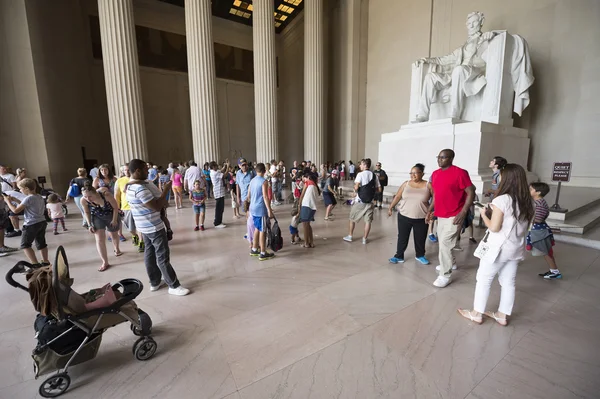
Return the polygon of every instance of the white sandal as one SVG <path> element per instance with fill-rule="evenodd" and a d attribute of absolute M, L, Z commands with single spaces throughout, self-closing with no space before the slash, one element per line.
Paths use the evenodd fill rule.
<path fill-rule="evenodd" d="M 500 325 L 504 327 L 507 326 L 508 323 L 506 318 L 501 318 L 496 315 L 496 312 L 493 312 L 487 311 L 483 313 L 488 317 L 492 318 Z"/>
<path fill-rule="evenodd" d="M 472 310 L 467 310 L 458 308 L 457 311 L 461 316 L 474 322 L 478 324 L 482 324 L 483 320 L 481 315 L 477 317 L 476 317 L 471 314 Z"/>

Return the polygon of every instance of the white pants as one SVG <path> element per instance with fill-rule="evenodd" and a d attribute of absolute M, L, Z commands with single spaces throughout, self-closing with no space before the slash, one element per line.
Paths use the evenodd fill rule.
<path fill-rule="evenodd" d="M 501 286 L 501 293 L 498 311 L 507 315 L 511 315 L 512 310 L 515 298 L 515 278 L 519 261 L 515 260 L 488 262 L 481 259 L 477 275 L 477 281 L 475 293 L 473 309 L 477 312 L 482 313 L 486 311 L 486 306 L 490 291 L 491 285 L 497 273 L 498 275 L 498 280 Z"/>
<path fill-rule="evenodd" d="M 438 229 L 437 227 L 438 236 L 439 254 L 440 268 L 439 275 L 448 277 L 452 272 L 452 267 L 455 262 L 455 258 L 452 252 L 452 248 L 456 246 L 456 240 L 459 236 L 460 230 L 462 226 L 454 225 L 455 216 L 450 218 L 438 218 Z"/>

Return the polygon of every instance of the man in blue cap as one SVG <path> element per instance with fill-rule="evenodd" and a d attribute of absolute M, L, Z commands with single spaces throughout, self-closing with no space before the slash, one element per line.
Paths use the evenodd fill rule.
<path fill-rule="evenodd" d="M 248 190 L 250 182 L 256 175 L 254 171 L 249 169 L 248 163 L 246 159 L 242 157 L 238 161 L 238 165 L 241 169 L 236 172 L 236 182 L 238 203 L 241 205 L 248 197 Z"/>

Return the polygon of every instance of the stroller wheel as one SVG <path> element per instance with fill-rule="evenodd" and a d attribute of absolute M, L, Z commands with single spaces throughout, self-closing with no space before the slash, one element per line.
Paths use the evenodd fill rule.
<path fill-rule="evenodd" d="M 67 390 L 70 385 L 71 379 L 67 373 L 59 373 L 48 378 L 41 384 L 39 390 L 39 394 L 43 397 L 48 398 L 52 398 L 57 397 L 61 395 Z"/>
<path fill-rule="evenodd" d="M 139 327 L 131 324 L 130 328 L 134 335 L 143 337 L 151 335 L 152 329 L 152 321 L 148 314 L 140 309 L 138 312 Z"/>
<path fill-rule="evenodd" d="M 155 353 L 157 349 L 157 343 L 150 337 L 144 337 L 137 340 L 133 347 L 133 353 L 137 360 L 144 361 L 150 359 Z"/>

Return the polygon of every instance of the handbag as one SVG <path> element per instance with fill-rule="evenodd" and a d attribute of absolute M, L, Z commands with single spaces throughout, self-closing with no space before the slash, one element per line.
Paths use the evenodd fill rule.
<path fill-rule="evenodd" d="M 487 242 L 490 232 L 488 228 L 485 235 L 475 250 L 473 255 L 478 258 L 483 260 L 484 258 L 490 262 L 494 262 L 498 256 L 503 244 L 504 244 L 512 232 L 516 225 L 518 221 L 516 220 L 511 229 L 505 237 L 504 241 L 499 245 L 494 245 Z"/>

